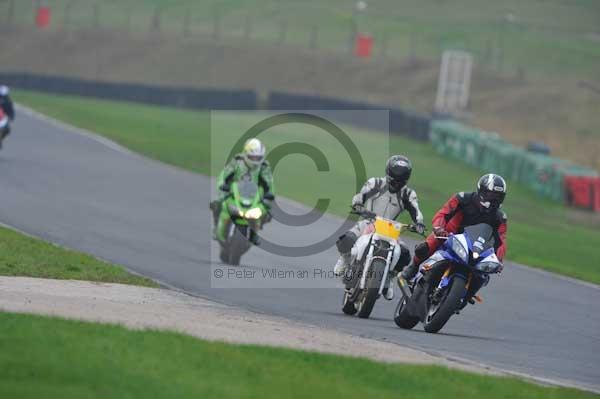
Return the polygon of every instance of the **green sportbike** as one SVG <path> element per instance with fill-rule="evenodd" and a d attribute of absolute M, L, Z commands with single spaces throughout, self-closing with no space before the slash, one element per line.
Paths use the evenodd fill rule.
<path fill-rule="evenodd" d="M 220 259 L 224 262 L 231 265 L 239 265 L 242 255 L 248 251 L 257 240 L 257 234 L 268 215 L 268 210 L 263 201 L 269 201 L 273 199 L 271 195 L 265 195 L 262 188 L 250 179 L 242 179 L 231 184 L 229 195 L 224 199 L 219 216 L 217 239 L 221 246 Z"/>

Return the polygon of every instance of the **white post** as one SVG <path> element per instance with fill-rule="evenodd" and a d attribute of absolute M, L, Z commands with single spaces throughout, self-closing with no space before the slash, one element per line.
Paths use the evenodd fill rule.
<path fill-rule="evenodd" d="M 448 50 L 443 52 L 439 75 L 438 88 L 435 105 L 435 111 L 442 113 L 462 113 L 467 107 L 469 98 L 471 73 L 473 62 L 473 58 L 471 54 L 463 51 L 450 51 Z"/>

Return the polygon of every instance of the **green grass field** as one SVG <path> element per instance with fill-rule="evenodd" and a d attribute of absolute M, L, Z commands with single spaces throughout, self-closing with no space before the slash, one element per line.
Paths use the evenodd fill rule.
<path fill-rule="evenodd" d="M 166 398 L 312 398 L 338 397 L 349 398 L 439 398 L 441 393 L 450 398 L 528 398 L 532 399 L 593 398 L 593 394 L 570 389 L 542 387 L 515 379 L 475 375 L 446 368 L 377 363 L 368 360 L 265 347 L 208 342 L 176 333 L 149 331 L 132 331 L 122 327 L 0 312 L 0 397 L 7 398 Z"/>
<path fill-rule="evenodd" d="M 214 134 L 210 135 L 211 119 L 206 113 L 139 105 L 19 91 L 14 94 L 16 100 L 46 114 L 80 127 L 95 131 L 132 149 L 165 162 L 201 173 L 214 175 L 219 172 L 234 141 L 260 117 L 253 113 L 220 112 L 211 116 Z M 600 284 L 600 253 L 596 250 L 600 245 L 600 234 L 591 227 L 576 225 L 569 220 L 568 210 L 561 205 L 536 196 L 525 188 L 509 181 L 509 193 L 505 206 L 509 219 L 508 259 Z M 330 166 L 330 172 L 317 172 L 313 163 L 306 156 L 294 155 L 285 158 L 274 171 L 278 193 L 313 206 L 319 197 L 331 198 L 330 212 L 340 215 L 346 215 L 350 199 L 354 192 L 354 174 L 350 160 L 334 141 L 316 130 L 298 124 L 275 129 L 263 137 L 269 148 L 283 143 L 296 141 L 313 144 L 324 151 Z M 472 190 L 481 172 L 458 162 L 443 160 L 429 145 L 394 136 L 389 142 L 384 134 L 345 129 L 348 134 L 361 150 L 369 175 L 381 175 L 389 152 L 407 154 L 415 164 L 411 185 L 417 190 L 426 219 L 430 220 L 436 210 L 455 192 Z M 18 121 L 15 130 L 18 135 Z"/>
<path fill-rule="evenodd" d="M 598 78 L 600 49 L 597 40 L 600 5 L 594 0 L 566 1 L 555 0 L 542 2 L 510 0 L 501 2 L 473 0 L 395 0 L 367 1 L 368 7 L 360 13 L 355 10 L 355 1 L 339 0 L 321 1 L 267 0 L 245 1 L 217 0 L 106 0 L 99 2 L 95 0 L 47 0 L 54 14 L 54 28 L 77 30 L 98 27 L 108 29 L 130 30 L 140 33 L 149 32 L 157 7 L 160 11 L 160 31 L 181 35 L 187 20 L 191 34 L 212 35 L 216 29 L 221 37 L 240 38 L 248 35 L 253 39 L 274 43 L 284 39 L 285 43 L 307 47 L 314 41 L 318 47 L 347 52 L 353 25 L 375 37 L 375 53 L 397 58 L 407 57 L 411 54 L 421 57 L 436 57 L 445 49 L 466 49 L 474 53 L 480 63 L 486 63 L 504 71 L 520 68 L 537 73 L 565 76 L 565 74 Z M 12 11 L 9 0 L 4 0 L 0 5 L 0 13 L 20 24 L 33 24 L 33 2 L 13 1 Z M 319 31 L 313 36 L 315 26 Z M 284 26 L 287 33 L 281 34 Z"/>
<path fill-rule="evenodd" d="M 59 247 L 38 239 L 32 238 L 6 228 L 0 227 L 0 275 L 9 276 L 21 276 L 60 279 L 69 279 L 128 284 L 155 287 L 159 286 L 151 280 L 128 273 L 124 268 L 101 261 L 91 256 Z"/>

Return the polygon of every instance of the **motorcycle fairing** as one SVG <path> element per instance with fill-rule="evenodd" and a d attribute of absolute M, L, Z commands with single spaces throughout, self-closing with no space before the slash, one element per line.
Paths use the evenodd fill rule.
<path fill-rule="evenodd" d="M 386 241 L 389 242 L 393 241 L 389 239 L 376 234 L 377 233 L 370 233 L 372 234 L 363 235 L 358 238 L 354 246 L 351 251 L 351 263 L 353 263 L 360 260 L 364 260 L 366 255 L 365 251 L 371 246 L 371 242 L 373 239 Z M 400 257 L 401 253 L 401 248 L 398 241 L 394 241 L 394 250 L 393 255 L 391 261 L 391 265 L 395 265 L 398 261 Z"/>

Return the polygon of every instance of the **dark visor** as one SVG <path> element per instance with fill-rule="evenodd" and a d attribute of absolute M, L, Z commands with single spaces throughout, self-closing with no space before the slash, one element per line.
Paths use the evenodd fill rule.
<path fill-rule="evenodd" d="M 504 197 L 505 197 L 505 193 L 501 192 L 486 191 L 482 193 L 481 194 L 481 199 L 485 201 L 486 201 L 495 202 L 493 201 L 499 202 L 503 201 Z"/>
<path fill-rule="evenodd" d="M 405 185 L 406 184 L 406 180 L 404 179 L 400 180 L 396 179 L 390 179 L 389 182 L 390 186 L 399 188 Z"/>

